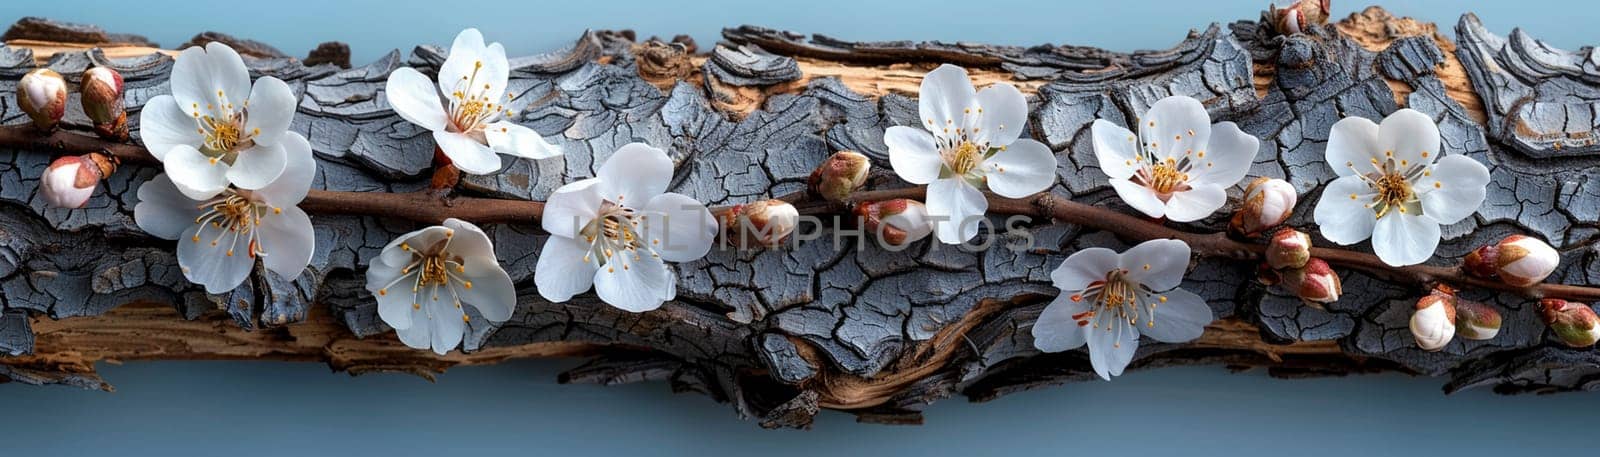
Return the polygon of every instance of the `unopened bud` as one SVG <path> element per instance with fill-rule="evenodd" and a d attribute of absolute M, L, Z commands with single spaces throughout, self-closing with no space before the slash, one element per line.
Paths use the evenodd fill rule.
<path fill-rule="evenodd" d="M 1555 271 L 1560 261 L 1559 253 L 1548 244 L 1538 239 L 1521 235 L 1510 235 L 1496 244 L 1481 247 L 1468 254 L 1463 261 L 1463 269 L 1471 275 L 1487 278 L 1498 278 L 1506 284 L 1519 287 L 1529 287 L 1540 283 Z"/>
<path fill-rule="evenodd" d="M 67 86 L 61 75 L 53 70 L 41 68 L 31 71 L 23 76 L 17 86 L 17 104 L 32 120 L 35 126 L 42 130 L 51 131 L 64 115 L 67 99 Z"/>
<path fill-rule="evenodd" d="M 1456 305 L 1457 301 L 1452 290 L 1445 288 L 1435 290 L 1418 301 L 1415 310 L 1410 319 L 1409 327 L 1416 344 L 1423 350 L 1432 352 L 1441 350 L 1452 340 L 1457 331 L 1456 323 L 1457 313 Z"/>
<path fill-rule="evenodd" d="M 865 184 L 871 165 L 869 159 L 864 155 L 851 151 L 840 151 L 827 158 L 809 177 L 809 185 L 812 191 L 829 201 L 847 201 L 850 195 Z"/>
<path fill-rule="evenodd" d="M 933 223 L 928 217 L 924 204 L 910 199 L 896 199 L 879 202 L 865 202 L 857 207 L 856 212 L 861 218 L 864 229 L 878 235 L 883 242 L 892 246 L 901 246 L 927 237 L 933 231 Z"/>
<path fill-rule="evenodd" d="M 1456 303 L 1457 319 L 1457 335 L 1472 340 L 1488 340 L 1494 338 L 1499 332 L 1501 325 L 1501 314 L 1493 307 L 1483 303 L 1458 299 Z"/>
<path fill-rule="evenodd" d="M 80 86 L 82 107 L 86 115 L 94 124 L 95 130 L 101 137 L 115 141 L 126 141 L 128 137 L 126 113 L 123 97 L 124 93 L 123 77 L 116 71 L 106 67 L 97 66 L 86 70 L 83 74 Z"/>
<path fill-rule="evenodd" d="M 114 172 L 116 165 L 115 159 L 98 153 L 92 153 L 84 155 L 59 157 L 47 167 L 40 178 L 40 193 L 45 202 L 51 207 L 71 209 L 82 208 L 93 194 L 102 179 Z"/>
<path fill-rule="evenodd" d="M 1337 301 L 1342 292 L 1341 280 L 1326 262 L 1317 258 L 1310 258 L 1302 268 L 1288 269 L 1282 274 L 1283 284 L 1286 289 L 1291 291 L 1309 305 L 1321 309 L 1323 305 Z"/>
<path fill-rule="evenodd" d="M 1560 341 L 1568 346 L 1576 348 L 1583 348 L 1593 346 L 1600 337 L 1600 319 L 1589 305 L 1581 303 L 1576 303 L 1558 299 L 1543 299 L 1541 303 L 1541 315 L 1544 321 Z"/>
<path fill-rule="evenodd" d="M 1274 27 L 1281 35 L 1288 35 L 1301 33 L 1312 27 L 1326 24 L 1330 16 L 1330 0 L 1298 0 L 1281 8 L 1274 4 L 1270 7 L 1269 16 L 1273 22 Z"/>
<path fill-rule="evenodd" d="M 1230 232 L 1236 235 L 1246 237 L 1256 237 L 1267 230 L 1282 224 L 1290 217 L 1297 202 L 1298 194 L 1292 185 L 1285 180 L 1262 177 L 1251 182 L 1246 188 L 1243 201 L 1232 217 L 1229 228 Z"/>
<path fill-rule="evenodd" d="M 724 216 L 723 227 L 727 228 L 727 235 L 741 248 L 745 248 L 751 243 L 770 248 L 780 246 L 795 230 L 798 223 L 799 214 L 796 208 L 788 202 L 773 199 L 741 204 L 736 206 Z"/>
<path fill-rule="evenodd" d="M 1267 247 L 1265 255 L 1267 265 L 1273 269 L 1280 270 L 1301 268 L 1305 266 L 1310 259 L 1311 239 L 1308 234 L 1289 228 L 1283 228 L 1273 235 Z"/>

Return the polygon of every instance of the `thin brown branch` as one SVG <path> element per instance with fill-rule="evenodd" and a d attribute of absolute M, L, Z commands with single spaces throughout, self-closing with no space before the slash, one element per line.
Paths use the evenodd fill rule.
<path fill-rule="evenodd" d="M 524 200 L 449 196 L 441 192 L 422 191 L 403 193 L 326 191 L 313 189 L 300 206 L 311 213 L 344 214 L 402 218 L 432 224 L 451 217 L 479 223 L 534 223 L 542 214 L 544 203 Z M 1017 200 L 987 194 L 990 213 L 1034 216 L 1115 233 L 1126 240 L 1177 239 L 1187 242 L 1197 255 L 1259 262 L 1266 246 L 1231 239 L 1221 233 L 1200 234 L 1174 229 L 1163 224 L 1105 208 L 1084 204 L 1051 194 L 1043 193 Z M 1474 277 L 1457 268 L 1423 265 L 1396 267 L 1385 264 L 1376 255 L 1334 248 L 1312 248 L 1312 255 L 1333 264 L 1369 273 L 1384 279 L 1414 283 L 1423 289 L 1438 283 L 1515 293 L 1531 299 L 1556 298 L 1588 302 L 1600 301 L 1600 288 L 1560 284 L 1543 284 L 1525 288 L 1508 285 L 1498 281 Z M 29 125 L 0 126 L 0 147 L 79 154 L 106 151 L 127 162 L 156 163 L 152 155 L 142 146 L 112 142 L 59 129 L 45 136 Z M 777 197 L 794 204 L 804 214 L 832 214 L 849 211 L 848 204 L 812 200 L 802 192 Z M 926 188 L 918 187 L 853 193 L 851 201 L 860 202 L 906 198 L 923 200 Z M 728 211 L 728 207 L 712 208 L 713 213 Z"/>

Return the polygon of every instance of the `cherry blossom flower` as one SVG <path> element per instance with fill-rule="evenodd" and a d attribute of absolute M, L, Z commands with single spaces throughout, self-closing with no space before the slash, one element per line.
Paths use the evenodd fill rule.
<path fill-rule="evenodd" d="M 462 305 L 472 306 L 484 319 L 498 323 L 509 319 L 515 308 L 516 290 L 509 276 L 498 263 L 492 243 L 483 231 L 473 224 L 453 218 L 444 221 L 442 225 L 421 229 L 396 238 L 371 263 L 367 271 L 367 289 L 377 297 L 379 314 L 385 323 L 394 328 L 400 340 L 409 347 L 432 350 L 442 356 L 462 342 L 471 318 Z"/>
<path fill-rule="evenodd" d="M 141 115 L 140 135 L 151 154 L 164 163 L 166 174 L 180 192 L 192 199 L 205 200 L 215 197 L 231 185 L 244 190 L 260 189 L 275 181 L 283 173 L 292 154 L 287 150 L 289 129 L 298 101 L 288 85 L 275 77 L 262 77 L 252 86 L 248 72 L 239 54 L 223 43 L 213 42 L 203 47 L 189 47 L 176 58 L 170 79 L 172 94 L 157 96 L 146 103 Z"/>
<path fill-rule="evenodd" d="M 1186 96 L 1170 96 L 1157 101 L 1138 122 L 1138 135 L 1107 120 L 1097 120 L 1092 124 L 1093 144 L 1100 168 L 1109 176 L 1111 185 L 1126 203 L 1150 217 L 1182 222 L 1196 221 L 1209 216 L 1227 202 L 1226 188 L 1234 185 L 1246 175 L 1259 148 L 1259 140 L 1241 130 L 1232 122 L 1213 123 L 1201 102 Z"/>
<path fill-rule="evenodd" d="M 180 269 L 189 281 L 204 286 L 208 293 L 217 294 L 231 291 L 243 282 L 259 259 L 265 268 L 288 278 L 298 277 L 310 262 L 314 245 L 313 227 L 307 214 L 296 206 L 305 198 L 315 174 L 315 164 L 308 141 L 296 132 L 284 134 L 279 144 L 286 155 L 285 169 L 277 179 L 256 190 L 244 190 L 228 187 L 211 198 L 201 200 L 188 197 L 165 173 L 139 186 L 135 217 L 137 225 L 151 235 L 166 239 L 178 240 L 177 255 Z"/>
<path fill-rule="evenodd" d="M 1345 118 L 1333 126 L 1326 148 L 1326 160 L 1339 177 L 1326 185 L 1314 211 L 1314 218 L 1325 238 L 1341 245 L 1350 245 L 1371 238 L 1374 251 L 1383 262 L 1393 266 L 1417 265 L 1432 256 L 1440 240 L 1441 226 L 1455 223 L 1475 213 L 1484 200 L 1490 176 L 1484 165 L 1464 155 L 1442 155 L 1439 130 L 1431 118 L 1416 110 L 1402 109 L 1385 118 L 1381 125 L 1360 117 Z"/>
<path fill-rule="evenodd" d="M 502 166 L 496 152 L 534 159 L 554 157 L 562 153 L 559 148 L 547 142 L 534 130 L 501 118 L 512 116 L 506 105 L 516 97 L 506 92 L 510 68 L 501 43 L 491 43 L 486 46 L 479 30 L 468 28 L 456 37 L 446 61 L 440 68 L 437 86 L 417 70 L 407 67 L 395 69 L 387 80 L 385 92 L 396 113 L 408 121 L 431 131 L 438 146 L 457 168 L 468 173 L 480 175 L 497 171 Z"/>
<path fill-rule="evenodd" d="M 639 142 L 622 146 L 602 166 L 595 177 L 563 185 L 550 196 L 543 213 L 542 226 L 550 234 L 536 265 L 535 280 L 540 295 L 553 302 L 563 302 L 593 287 L 604 302 L 630 312 L 652 311 L 675 296 L 676 275 L 665 262 L 687 262 L 706 256 L 720 227 L 705 206 L 687 195 L 665 192 L 673 173 L 673 164 L 665 152 Z"/>
<path fill-rule="evenodd" d="M 1120 375 L 1131 360 L 1143 335 L 1162 342 L 1179 343 L 1197 339 L 1213 318 L 1212 312 L 1199 295 L 1178 288 L 1189 265 L 1191 248 L 1181 240 L 1159 239 L 1144 242 L 1120 254 L 1105 248 L 1085 248 L 1068 257 L 1051 275 L 1053 283 L 1062 293 L 1043 310 L 1032 329 L 1035 347 L 1044 352 L 1059 352 L 1088 345 L 1091 363 L 1097 374 L 1107 380 Z"/>
<path fill-rule="evenodd" d="M 1020 198 L 1046 190 L 1054 183 L 1057 163 L 1053 152 L 1040 142 L 1020 137 L 1026 122 L 1028 106 L 1022 94 L 1011 84 L 998 83 L 977 92 L 964 69 L 951 65 L 943 65 L 926 75 L 921 84 L 919 106 L 922 129 L 905 126 L 888 127 L 884 137 L 894 171 L 907 182 L 927 185 L 926 210 L 936 220 L 935 235 L 946 244 L 961 244 L 977 235 L 988 204 L 982 192 L 986 188 L 1006 198 Z"/>

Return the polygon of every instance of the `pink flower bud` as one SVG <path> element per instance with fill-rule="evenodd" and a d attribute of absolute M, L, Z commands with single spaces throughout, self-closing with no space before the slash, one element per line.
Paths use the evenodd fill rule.
<path fill-rule="evenodd" d="M 1484 246 L 1471 252 L 1464 258 L 1462 267 L 1467 273 L 1484 278 L 1498 278 L 1506 284 L 1519 287 L 1528 287 L 1541 283 L 1556 269 L 1560 262 L 1559 253 L 1546 243 L 1538 239 L 1521 235 L 1511 235 L 1494 245 Z"/>
<path fill-rule="evenodd" d="M 1298 195 L 1293 186 L 1284 180 L 1262 177 L 1251 182 L 1246 188 L 1243 201 L 1232 217 L 1229 230 L 1236 235 L 1247 237 L 1257 236 L 1269 229 L 1280 225 L 1290 217 L 1297 202 Z"/>
<path fill-rule="evenodd" d="M 760 246 L 770 248 L 780 246 L 795 230 L 798 224 L 799 214 L 794 206 L 784 201 L 775 199 L 752 202 L 736 206 L 724 216 L 723 226 L 728 230 L 728 237 L 742 249 L 749 247 L 753 243 Z"/>
<path fill-rule="evenodd" d="M 1417 302 L 1415 311 L 1410 318 L 1409 328 L 1419 348 L 1430 352 L 1442 350 L 1453 338 L 1457 331 L 1456 322 L 1457 318 L 1456 299 L 1452 290 L 1447 287 L 1441 287 L 1423 297 Z"/>
<path fill-rule="evenodd" d="M 1499 332 L 1501 325 L 1501 314 L 1493 307 L 1482 303 L 1458 299 L 1456 303 L 1457 317 L 1457 335 L 1472 340 L 1488 340 L 1494 338 Z"/>
<path fill-rule="evenodd" d="M 864 185 L 871 167 L 869 159 L 864 155 L 851 151 L 839 151 L 828 158 L 810 175 L 809 184 L 811 190 L 829 201 L 846 201 L 850 194 Z"/>
<path fill-rule="evenodd" d="M 101 137 L 115 141 L 125 141 L 128 137 L 124 99 L 123 77 L 116 71 L 106 67 L 97 66 L 86 70 L 83 74 L 80 86 L 82 107 L 86 115 L 93 121 L 96 131 Z"/>
<path fill-rule="evenodd" d="M 1269 14 L 1275 28 L 1281 35 L 1288 35 L 1301 33 L 1314 26 L 1324 25 L 1328 22 L 1330 14 L 1330 0 L 1298 0 L 1287 6 L 1280 8 L 1275 4 L 1270 7 Z"/>
<path fill-rule="evenodd" d="M 32 71 L 23 76 L 17 85 L 17 104 L 32 120 L 35 126 L 42 130 L 51 131 L 64 115 L 67 98 L 67 89 L 65 81 L 60 74 L 52 70 L 40 68 Z"/>
<path fill-rule="evenodd" d="M 857 207 L 856 212 L 861 217 L 863 229 L 876 234 L 885 243 L 892 246 L 902 246 L 919 240 L 929 235 L 933 229 L 933 223 L 928 218 L 925 206 L 920 202 L 908 199 L 896 199 L 880 202 L 864 202 Z"/>
<path fill-rule="evenodd" d="M 1541 303 L 1541 316 L 1559 340 L 1568 346 L 1576 348 L 1584 348 L 1592 346 L 1600 339 L 1600 319 L 1591 307 L 1585 304 L 1569 302 L 1561 299 L 1543 299 Z"/>
<path fill-rule="evenodd" d="M 1289 228 L 1283 228 L 1274 234 L 1269 242 L 1265 255 L 1267 265 L 1276 270 L 1295 269 L 1304 267 L 1310 259 L 1311 238 L 1305 233 Z"/>
<path fill-rule="evenodd" d="M 40 184 L 40 194 L 49 206 L 58 208 L 75 209 L 83 207 L 94 192 L 100 181 L 114 171 L 116 164 L 114 160 L 96 152 L 79 156 L 66 156 L 58 158 L 49 165 L 42 174 Z"/>
<path fill-rule="evenodd" d="M 1303 268 L 1285 270 L 1282 275 L 1283 285 L 1286 289 L 1293 292 L 1309 305 L 1321 309 L 1323 304 L 1336 302 L 1342 292 L 1341 280 L 1326 262 L 1317 258 L 1310 258 Z"/>

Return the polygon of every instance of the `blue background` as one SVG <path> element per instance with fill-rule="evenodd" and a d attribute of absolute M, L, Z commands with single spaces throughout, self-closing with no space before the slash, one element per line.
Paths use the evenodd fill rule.
<path fill-rule="evenodd" d="M 272 362 L 167 362 L 101 366 L 117 393 L 0 384 L 0 456 L 114 455 L 339 456 L 460 455 L 483 451 L 511 451 L 514 455 L 607 454 L 773 455 L 942 454 L 1092 455 L 1116 451 L 1142 455 L 1547 455 L 1557 452 L 1594 452 L 1591 420 L 1600 415 L 1600 395 L 1498 397 L 1482 390 L 1445 397 L 1438 389 L 1444 380 L 1390 375 L 1288 381 L 1203 367 L 1135 372 L 1112 382 L 1083 383 L 1016 394 L 982 405 L 951 398 L 931 406 L 923 427 L 860 425 L 844 413 L 823 413 L 812 432 L 767 431 L 735 418 L 730 408 L 697 395 L 674 395 L 661 383 L 611 387 L 556 385 L 553 378 L 572 361 L 535 361 L 451 370 L 434 383 L 406 375 L 344 376 L 319 365 Z M 515 55 L 549 51 L 571 42 L 586 28 L 633 28 L 642 36 L 691 33 L 704 49 L 717 41 L 720 27 L 746 23 L 852 39 L 958 40 L 1021 45 L 1065 43 L 1123 50 L 1170 47 L 1191 28 L 1256 17 L 1266 1 L 1121 0 L 1092 2 L 803 0 L 794 2 L 624 0 L 538 3 L 503 0 L 410 2 L 277 0 L 200 2 L 171 0 L 65 1 L 9 0 L 0 5 L 0 23 L 31 15 L 100 25 L 111 31 L 142 34 L 171 47 L 204 30 L 219 30 L 271 44 L 292 55 L 302 55 L 321 41 L 342 40 L 352 45 L 356 65 L 420 42 L 447 43 L 461 27 L 476 26 Z M 1393 13 L 1438 22 L 1449 36 L 1462 11 L 1475 11 L 1499 35 L 1517 25 L 1558 47 L 1572 48 L 1600 41 L 1593 29 L 1600 10 L 1582 1 L 1412 1 L 1390 1 L 1383 5 Z M 1366 5 L 1334 2 L 1335 19 Z"/>

